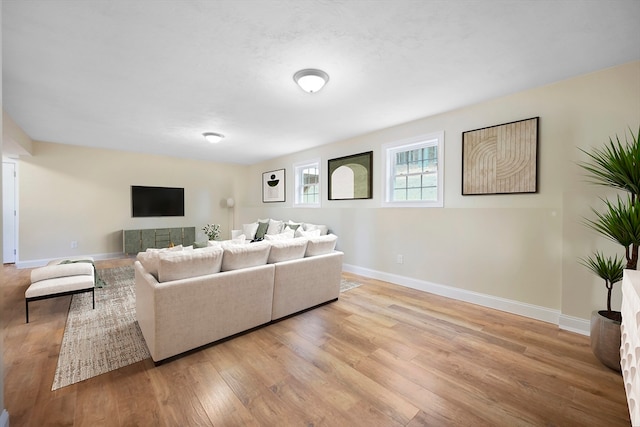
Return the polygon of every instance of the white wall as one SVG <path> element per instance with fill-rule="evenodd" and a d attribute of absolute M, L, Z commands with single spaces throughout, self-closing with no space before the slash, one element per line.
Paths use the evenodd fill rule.
<path fill-rule="evenodd" d="M 600 147 L 609 137 L 640 125 L 640 62 L 635 62 L 405 124 L 252 166 L 251 173 L 245 181 L 244 199 L 240 201 L 240 223 L 266 217 L 328 223 L 339 236 L 339 248 L 345 251 L 345 264 L 368 270 L 373 274 L 431 285 L 441 285 L 510 301 L 549 310 L 567 318 L 589 319 L 590 310 L 602 308 L 607 298 L 603 284 L 575 261 L 599 247 L 609 251 L 618 249 L 580 225 L 580 215 L 589 215 L 589 208 L 606 189 L 594 189 L 585 183 L 576 164 L 583 157 L 577 148 Z M 538 165 L 539 189 L 537 194 L 481 196 L 461 196 L 461 136 L 464 131 L 535 117 L 540 116 Z M 445 131 L 445 208 L 381 208 L 382 144 L 440 130 Z M 327 201 L 326 168 L 327 159 L 374 150 L 374 192 L 372 200 L 344 201 Z M 293 209 L 293 163 L 321 157 L 323 171 L 322 188 L 322 209 Z M 262 171 L 287 168 L 287 203 L 261 204 L 260 184 Z M 404 264 L 395 263 L 397 254 L 404 254 Z M 619 307 L 620 295 L 619 288 L 615 300 Z"/>

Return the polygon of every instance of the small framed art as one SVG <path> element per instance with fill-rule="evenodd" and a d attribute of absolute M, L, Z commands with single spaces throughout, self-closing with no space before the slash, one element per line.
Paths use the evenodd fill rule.
<path fill-rule="evenodd" d="M 372 187 L 373 151 L 361 153 L 352 155 L 328 160 L 328 200 L 336 200 L 372 199 Z"/>
<path fill-rule="evenodd" d="M 280 169 L 278 170 L 270 171 L 262 173 L 262 198 L 263 203 L 276 202 L 285 202 L 286 194 L 285 169 Z"/>

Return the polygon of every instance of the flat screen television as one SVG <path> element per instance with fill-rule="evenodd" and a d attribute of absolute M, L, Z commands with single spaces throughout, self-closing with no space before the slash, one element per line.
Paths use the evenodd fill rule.
<path fill-rule="evenodd" d="M 143 186 L 131 186 L 132 214 L 133 217 L 151 217 L 174 216 L 184 216 L 184 188 L 155 187 Z"/>

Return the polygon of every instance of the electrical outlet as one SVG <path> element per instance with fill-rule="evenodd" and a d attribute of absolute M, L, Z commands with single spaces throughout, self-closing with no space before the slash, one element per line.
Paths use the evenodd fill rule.
<path fill-rule="evenodd" d="M 403 264 L 403 255 L 398 253 L 396 262 L 399 264 Z"/>
<path fill-rule="evenodd" d="M 76 241 L 71 241 L 71 243 L 70 247 L 73 249 L 77 248 L 78 246 L 78 242 Z"/>

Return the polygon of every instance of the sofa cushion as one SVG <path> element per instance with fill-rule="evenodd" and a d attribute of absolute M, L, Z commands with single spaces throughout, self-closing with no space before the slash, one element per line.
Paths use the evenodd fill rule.
<path fill-rule="evenodd" d="M 303 258 L 305 254 L 307 244 L 307 240 L 303 239 L 288 239 L 284 240 L 280 240 L 272 241 L 267 263 L 274 263 Z"/>
<path fill-rule="evenodd" d="M 266 264 L 269 254 L 271 246 L 268 242 L 256 242 L 252 243 L 239 245 L 240 244 L 223 244 L 224 252 L 222 263 L 221 271 L 225 271 L 236 270 Z"/>
<path fill-rule="evenodd" d="M 159 254 L 158 267 L 158 282 L 164 282 L 206 275 L 216 273 L 220 271 L 224 250 L 219 246 L 213 246 L 191 251 L 173 251 L 163 252 Z"/>
<path fill-rule="evenodd" d="M 337 236 L 333 234 L 328 234 L 328 235 L 310 238 L 307 239 L 307 245 L 305 255 L 305 257 L 315 256 L 332 252 L 335 248 L 337 240 Z"/>
<path fill-rule="evenodd" d="M 159 257 L 160 253 L 170 251 L 182 251 L 183 247 L 179 245 L 171 248 L 155 249 L 157 248 L 148 248 L 145 252 L 141 252 L 137 254 L 137 260 L 141 262 L 147 272 L 153 275 L 158 280 L 158 269 Z"/>

